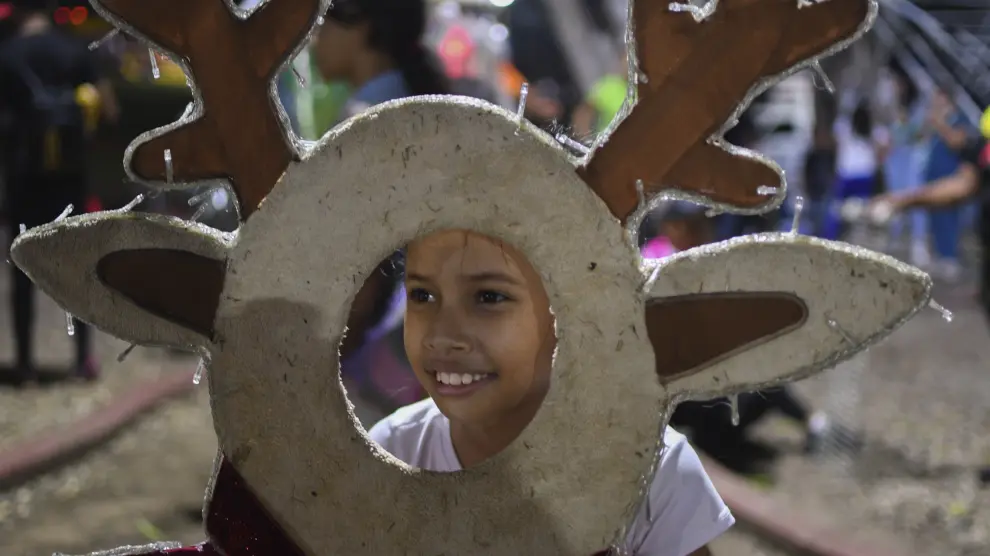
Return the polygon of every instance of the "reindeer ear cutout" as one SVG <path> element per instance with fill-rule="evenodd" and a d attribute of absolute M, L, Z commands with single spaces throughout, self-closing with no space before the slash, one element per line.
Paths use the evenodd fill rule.
<path fill-rule="evenodd" d="M 775 164 L 754 152 L 738 149 L 727 151 L 722 141 L 712 141 L 735 112 L 788 70 L 848 44 L 868 29 L 876 9 L 874 0 L 834 0 L 799 9 L 794 0 L 758 0 L 722 1 L 706 20 L 698 23 L 690 14 L 670 11 L 670 3 L 639 0 L 633 3 L 635 46 L 641 75 L 636 103 L 624 120 L 617 124 L 593 153 L 580 175 L 623 223 L 638 206 L 637 180 L 641 180 L 647 197 L 673 188 L 693 198 L 738 212 L 760 213 L 773 208 L 783 199 L 783 174 Z"/>
<path fill-rule="evenodd" d="M 227 248 L 225 239 L 207 227 L 170 218 L 136 213 L 103 213 L 72 218 L 30 230 L 17 237 L 11 249 L 12 259 L 39 287 L 72 315 L 126 341 L 143 345 L 161 345 L 184 348 L 207 345 L 211 339 L 213 318 L 222 288 Z"/>
<path fill-rule="evenodd" d="M 106 286 L 118 292 L 153 315 L 160 317 L 190 329 L 207 337 L 213 337 L 213 325 L 225 277 L 225 262 L 186 251 L 167 249 L 135 249 L 112 252 L 101 258 L 97 264 L 97 275 Z"/>
<path fill-rule="evenodd" d="M 145 133 L 132 143 L 125 156 L 125 167 L 132 178 L 144 183 L 165 182 L 167 186 L 228 178 L 239 202 L 240 215 L 245 221 L 258 207 L 294 159 L 298 158 L 284 115 L 272 93 L 272 81 L 281 67 L 299 51 L 328 5 L 328 0 L 267 1 L 251 14 L 232 11 L 231 2 L 223 0 L 97 0 L 93 5 L 104 17 L 122 29 L 146 41 L 154 49 L 172 53 L 195 82 L 196 103 L 194 109 L 174 124 Z"/>
<path fill-rule="evenodd" d="M 843 244 L 789 234 L 765 234 L 745 237 L 680 253 L 647 270 L 657 276 L 648 293 L 647 326 L 655 350 L 659 376 L 678 397 L 704 399 L 738 391 L 755 390 L 784 381 L 797 379 L 836 365 L 889 335 L 930 301 L 931 281 L 927 274 L 888 257 Z"/>
<path fill-rule="evenodd" d="M 791 294 L 770 292 L 739 292 L 698 294 L 666 298 L 653 301 L 646 306 L 646 323 L 649 337 L 655 350 L 657 372 L 662 382 L 667 383 L 738 353 L 759 343 L 787 333 L 801 326 L 807 320 L 807 307 L 801 299 Z"/>

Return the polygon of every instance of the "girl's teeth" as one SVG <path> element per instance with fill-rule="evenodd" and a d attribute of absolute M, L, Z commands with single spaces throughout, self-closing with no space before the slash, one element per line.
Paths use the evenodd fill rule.
<path fill-rule="evenodd" d="M 437 381 L 443 384 L 456 386 L 461 385 L 468 385 L 475 381 L 480 381 L 486 376 L 482 374 L 466 374 L 441 372 L 436 374 Z"/>

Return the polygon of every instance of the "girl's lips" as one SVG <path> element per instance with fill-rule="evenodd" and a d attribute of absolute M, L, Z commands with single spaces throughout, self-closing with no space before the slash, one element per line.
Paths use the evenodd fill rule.
<path fill-rule="evenodd" d="M 474 380 L 468 384 L 461 384 L 457 385 L 444 383 L 440 381 L 438 375 L 434 375 L 435 386 L 435 390 L 438 395 L 449 397 L 456 397 L 467 396 L 486 386 L 491 382 L 496 379 L 497 375 L 493 374 L 486 374 L 483 378 Z"/>

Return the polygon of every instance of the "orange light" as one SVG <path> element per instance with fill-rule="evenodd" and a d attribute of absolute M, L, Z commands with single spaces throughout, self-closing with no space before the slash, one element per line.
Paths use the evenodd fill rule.
<path fill-rule="evenodd" d="M 88 18 L 88 9 L 80 6 L 72 9 L 69 16 L 72 25 L 79 26 L 86 22 Z"/>
<path fill-rule="evenodd" d="M 61 7 L 56 9 L 54 13 L 54 20 L 56 24 L 60 25 L 64 25 L 68 23 L 70 18 L 70 9 L 65 7 Z"/>

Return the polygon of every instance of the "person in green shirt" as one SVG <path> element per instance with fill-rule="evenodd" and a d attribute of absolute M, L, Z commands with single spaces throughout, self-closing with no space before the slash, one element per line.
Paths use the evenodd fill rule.
<path fill-rule="evenodd" d="M 621 110 L 627 96 L 628 88 L 628 81 L 624 72 L 626 68 L 626 61 L 624 57 L 621 64 L 614 72 L 605 75 L 594 84 L 584 103 L 576 109 L 573 119 L 573 129 L 575 137 L 584 138 L 605 131 Z"/>

